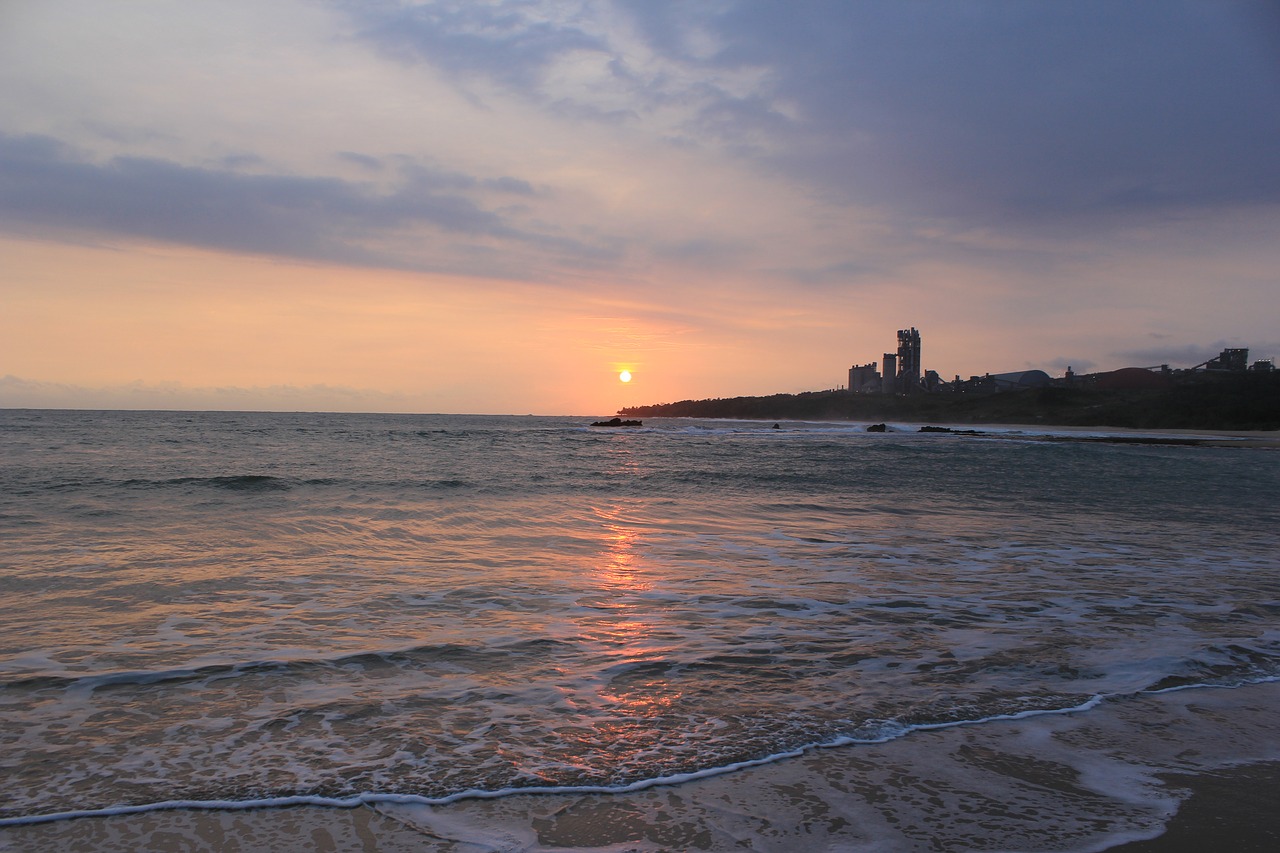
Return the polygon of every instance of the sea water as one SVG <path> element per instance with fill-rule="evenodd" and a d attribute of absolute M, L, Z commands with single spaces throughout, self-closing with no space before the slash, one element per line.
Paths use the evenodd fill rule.
<path fill-rule="evenodd" d="M 1092 708 L 1104 698 L 1203 685 L 1234 687 L 1280 675 L 1280 564 L 1276 555 L 1280 453 L 1266 450 L 1043 440 L 1045 432 L 1005 428 L 983 436 L 923 434 L 904 424 L 870 434 L 864 424 L 655 420 L 637 428 L 596 428 L 577 418 L 319 414 L 2 411 L 0 423 L 0 824 L 173 804 L 436 802 L 515 791 L 631 789 L 777 759 L 818 745 L 886 742 L 922 729 Z"/>

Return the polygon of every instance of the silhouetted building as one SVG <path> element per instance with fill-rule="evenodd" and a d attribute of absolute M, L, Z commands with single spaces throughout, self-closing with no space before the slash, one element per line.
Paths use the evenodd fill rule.
<path fill-rule="evenodd" d="M 897 374 L 898 368 L 896 355 L 892 353 L 885 353 L 883 356 L 883 371 L 881 389 L 882 393 L 889 394 L 896 393 L 897 387 Z"/>
<path fill-rule="evenodd" d="M 900 393 L 913 393 L 921 389 L 921 340 L 919 332 L 914 327 L 909 330 L 901 330 L 897 332 L 898 343 L 897 376 L 896 391 Z"/>
<path fill-rule="evenodd" d="M 958 376 L 952 390 L 967 394 L 985 394 L 1032 389 L 1049 385 L 1052 381 L 1048 374 L 1040 370 L 1023 371 L 994 374 L 986 374 L 982 376 L 972 376 L 966 381 L 961 381 Z"/>
<path fill-rule="evenodd" d="M 1224 348 L 1218 357 L 1210 360 L 1204 364 L 1207 370 L 1214 371 L 1245 371 L 1248 366 L 1248 348 Z"/>
<path fill-rule="evenodd" d="M 987 378 L 993 382 L 996 391 L 1021 390 L 1045 386 L 1051 384 L 1051 378 L 1046 372 L 1037 369 L 1031 370 L 997 374 L 989 374 Z"/>
<path fill-rule="evenodd" d="M 853 365 L 849 371 L 848 390 L 855 393 L 872 393 L 880 391 L 880 375 L 876 363 L 874 362 L 864 365 Z"/>
<path fill-rule="evenodd" d="M 883 353 L 882 372 L 876 373 L 876 362 L 849 368 L 849 391 L 856 393 L 910 394 L 918 393 L 981 394 L 1039 388 L 1055 384 L 1074 387 L 1108 389 L 1160 389 L 1195 380 L 1197 375 L 1204 379 L 1206 373 L 1225 374 L 1275 372 L 1276 366 L 1273 359 L 1259 359 L 1250 364 L 1248 348 L 1225 348 L 1215 357 L 1188 369 L 1173 369 L 1167 363 L 1152 367 L 1126 368 L 1109 372 L 1078 374 L 1069 365 L 1063 378 L 1055 381 L 1041 369 L 975 376 L 963 381 L 957 374 L 953 383 L 943 380 L 935 370 L 922 370 L 920 331 L 913 327 L 897 332 L 897 353 Z"/>

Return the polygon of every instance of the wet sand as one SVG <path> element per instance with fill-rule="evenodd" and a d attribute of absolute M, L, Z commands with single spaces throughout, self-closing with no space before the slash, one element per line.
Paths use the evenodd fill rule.
<path fill-rule="evenodd" d="M 1147 841 L 1134 842 L 1111 849 L 1117 853 L 1201 853 L 1213 850 L 1227 850 L 1246 853 L 1280 850 L 1280 762 L 1271 762 L 1228 769 L 1199 775 L 1169 774 L 1163 778 L 1166 784 L 1187 789 L 1191 795 L 1181 804 L 1163 836 Z"/>
<path fill-rule="evenodd" d="M 609 851 L 755 850 L 940 851 L 1097 851 L 1114 848 L 1129 853 L 1167 853 L 1211 849 L 1242 851 L 1279 849 L 1280 830 L 1280 682 L 1235 689 L 1199 689 L 1111 700 L 1092 711 L 919 732 L 889 743 L 815 750 L 799 758 L 700 780 L 618 795 L 525 795 L 440 806 L 380 805 L 346 809 L 309 807 L 231 811 L 174 810 L 115 817 L 98 817 L 0 829 L 0 849 L 12 851 L 342 851 Z"/>

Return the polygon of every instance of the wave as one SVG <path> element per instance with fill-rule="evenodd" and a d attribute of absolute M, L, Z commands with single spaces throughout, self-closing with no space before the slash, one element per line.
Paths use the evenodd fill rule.
<path fill-rule="evenodd" d="M 861 736 L 846 735 L 777 752 L 764 756 L 696 770 L 643 779 L 620 785 L 538 785 L 505 787 L 491 790 L 472 788 L 434 797 L 407 793 L 367 792 L 345 797 L 333 797 L 311 794 L 298 794 L 242 799 L 176 800 L 0 818 L 0 827 L 41 824 L 90 817 L 123 816 L 170 810 L 241 810 L 306 806 L 353 808 L 366 805 L 408 805 L 445 806 L 465 800 L 495 800 L 513 796 L 534 794 L 547 795 L 627 794 L 658 787 L 673 786 L 797 758 L 814 751 L 865 745 L 880 745 L 921 732 L 1031 719 L 1036 717 L 1085 713 L 1112 701 L 1189 689 L 1232 689 L 1279 681 L 1280 676 L 1266 676 L 1229 684 L 1190 684 L 1125 693 L 1095 694 L 1073 705 L 1019 711 L 951 721 L 906 723 L 895 720 L 882 721 L 877 731 Z"/>
<path fill-rule="evenodd" d="M 570 644 L 555 639 L 538 638 L 499 645 L 431 644 L 390 651 L 360 651 L 329 657 L 305 657 L 239 662 L 225 662 L 158 670 L 122 670 L 89 674 L 57 673 L 21 676 L 0 682 L 0 689 L 60 689 L 75 692 L 90 692 L 104 688 L 183 683 L 266 674 L 298 674 L 321 669 L 328 670 L 356 666 L 366 668 L 393 666 L 411 666 L 435 662 L 447 662 L 477 665 L 491 665 L 510 662 L 514 659 L 542 655 Z"/>
<path fill-rule="evenodd" d="M 252 474 L 241 474 L 200 477 L 193 476 L 159 479 L 131 478 L 119 481 L 105 478 L 75 479 L 27 483 L 29 494 L 38 490 L 55 491 L 70 491 L 100 489 L 104 488 L 149 489 L 169 487 L 206 487 L 234 491 L 260 492 L 289 490 L 300 481 L 268 475 Z M 331 480 L 315 480 L 302 482 L 321 484 L 332 482 Z"/>
<path fill-rule="evenodd" d="M 300 487 L 339 487 L 359 491 L 371 489 L 453 491 L 475 487 L 474 481 L 455 477 L 435 479 L 429 478 L 394 481 L 343 479 L 331 477 L 298 478 L 259 474 L 228 474 L 205 476 L 189 476 L 153 479 L 136 477 L 120 480 L 101 478 L 46 480 L 33 479 L 26 482 L 8 482 L 5 487 L 11 496 L 30 497 L 46 492 L 55 493 L 109 493 L 119 490 L 138 492 L 175 489 L 188 490 L 208 490 L 249 494 L 287 492 Z"/>
<path fill-rule="evenodd" d="M 282 491 L 290 489 L 292 485 L 289 481 L 282 478 L 265 475 L 231 475 L 227 476 L 201 477 L 186 477 L 169 480 L 165 484 L 205 486 L 233 491 L 256 492 Z"/>

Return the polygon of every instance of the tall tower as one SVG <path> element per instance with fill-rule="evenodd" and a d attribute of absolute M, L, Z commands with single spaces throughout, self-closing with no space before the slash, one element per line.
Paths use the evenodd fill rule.
<path fill-rule="evenodd" d="M 901 330 L 897 331 L 898 343 L 898 390 L 902 393 L 913 393 L 919 391 L 921 386 L 921 340 L 919 332 L 913 327 L 909 330 Z"/>

